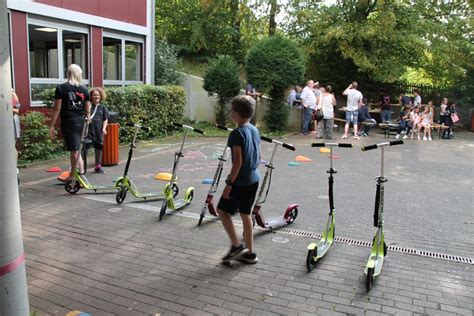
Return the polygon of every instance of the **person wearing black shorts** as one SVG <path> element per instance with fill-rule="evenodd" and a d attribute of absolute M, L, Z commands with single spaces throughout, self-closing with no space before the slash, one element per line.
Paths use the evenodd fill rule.
<path fill-rule="evenodd" d="M 228 145 L 231 149 L 232 159 L 232 166 L 231 171 L 226 180 L 226 186 L 217 207 L 217 211 L 225 229 L 231 241 L 231 248 L 227 255 L 223 257 L 223 262 L 227 263 L 235 259 L 252 264 L 257 263 L 258 259 L 256 254 L 253 249 L 253 225 L 250 213 L 255 200 L 260 178 L 258 168 L 260 160 L 260 136 L 258 130 L 254 125 L 250 124 L 250 120 L 253 115 L 255 107 L 255 100 L 249 96 L 237 96 L 231 102 L 231 107 L 230 116 L 231 120 L 238 124 L 238 128 L 234 129 L 230 134 L 228 138 Z M 237 235 L 233 224 L 230 217 L 239 211 L 243 224 L 245 247 L 241 244 Z"/>
<path fill-rule="evenodd" d="M 55 92 L 55 96 L 50 129 L 50 135 L 51 139 L 55 140 L 55 125 L 59 116 L 61 120 L 60 126 L 66 149 L 70 152 L 71 172 L 68 180 L 72 179 L 72 171 L 79 167 L 80 174 L 84 172 L 84 168 L 82 160 L 79 153 L 81 135 L 83 130 L 84 116 L 90 122 L 90 97 L 87 89 L 80 85 L 82 78 L 82 70 L 77 64 L 71 64 L 67 71 L 67 82 L 57 86 Z"/>

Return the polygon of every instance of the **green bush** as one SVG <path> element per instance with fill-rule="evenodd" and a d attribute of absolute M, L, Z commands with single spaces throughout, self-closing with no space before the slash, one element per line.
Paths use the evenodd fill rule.
<path fill-rule="evenodd" d="M 39 160 L 45 160 L 54 158 L 65 155 L 65 152 L 59 140 L 51 141 L 49 137 L 49 128 L 47 124 L 47 119 L 43 113 L 34 111 L 35 112 L 29 112 L 25 115 L 21 116 L 22 132 L 20 140 L 21 144 L 21 148 L 19 154 L 20 163 L 28 163 Z"/>
<path fill-rule="evenodd" d="M 49 108 L 52 108 L 54 103 L 55 89 L 56 88 L 52 88 L 50 89 L 46 89 L 40 92 L 38 95 L 39 100 L 41 100 L 44 105 Z"/>
<path fill-rule="evenodd" d="M 251 48 L 247 56 L 246 71 L 248 81 L 271 97 L 270 105 L 264 118 L 266 125 L 270 131 L 280 131 L 286 129 L 288 122 L 288 108 L 284 101 L 287 88 L 302 81 L 305 70 L 304 56 L 294 42 L 280 35 L 276 35 L 265 39 L 259 42 Z"/>
<path fill-rule="evenodd" d="M 220 56 L 216 59 L 212 60 L 204 76 L 204 83 L 203 88 L 208 92 L 210 96 L 216 94 L 218 98 L 218 104 L 215 111 L 216 117 L 216 122 L 221 125 L 225 125 L 228 117 L 228 102 L 240 92 L 239 66 L 231 56 Z"/>
<path fill-rule="evenodd" d="M 118 112 L 119 116 L 119 122 L 122 127 L 120 133 L 120 142 L 124 143 L 130 142 L 134 132 L 129 128 L 125 128 L 125 123 L 129 121 L 149 127 L 151 131 L 142 134 L 141 138 L 147 139 L 154 138 L 166 135 L 173 129 L 172 122 L 182 122 L 184 107 L 186 102 L 184 89 L 179 86 L 172 86 L 133 85 L 122 88 L 111 88 L 106 90 L 107 96 L 107 105 L 110 111 Z"/>
<path fill-rule="evenodd" d="M 155 44 L 155 85 L 162 85 L 171 84 L 175 85 L 179 83 L 181 79 L 181 75 L 177 72 L 180 62 L 177 56 L 177 51 L 175 47 L 171 45 L 164 41 L 157 40 Z"/>

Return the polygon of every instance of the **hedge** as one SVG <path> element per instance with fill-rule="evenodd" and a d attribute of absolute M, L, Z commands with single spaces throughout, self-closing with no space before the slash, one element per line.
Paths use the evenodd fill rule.
<path fill-rule="evenodd" d="M 173 85 L 162 86 L 144 85 L 135 85 L 124 87 L 106 89 L 107 97 L 107 106 L 110 111 L 118 112 L 119 116 L 119 122 L 121 126 L 120 133 L 120 143 L 130 142 L 133 135 L 133 129 L 125 127 L 125 123 L 129 121 L 145 126 L 150 127 L 150 132 L 142 132 L 140 139 L 149 139 L 163 136 L 173 129 L 172 122 L 181 122 L 183 118 L 184 108 L 186 102 L 184 89 L 182 87 Z"/>
<path fill-rule="evenodd" d="M 19 164 L 35 162 L 34 161 L 51 159 L 65 155 L 65 152 L 61 143 L 57 140 L 51 141 L 49 134 L 49 128 L 47 124 L 48 120 L 44 114 L 40 112 L 33 111 L 25 114 L 26 115 L 21 116 L 22 130 L 20 141 L 21 145 L 19 155 Z"/>

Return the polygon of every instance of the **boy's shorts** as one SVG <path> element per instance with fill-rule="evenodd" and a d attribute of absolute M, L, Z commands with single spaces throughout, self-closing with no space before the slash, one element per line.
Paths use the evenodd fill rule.
<path fill-rule="evenodd" d="M 229 195 L 230 198 L 226 199 L 222 197 L 219 201 L 217 207 L 228 214 L 233 215 L 237 212 L 240 212 L 241 214 L 250 215 L 255 199 L 259 183 L 257 182 L 248 186 L 233 186 Z"/>

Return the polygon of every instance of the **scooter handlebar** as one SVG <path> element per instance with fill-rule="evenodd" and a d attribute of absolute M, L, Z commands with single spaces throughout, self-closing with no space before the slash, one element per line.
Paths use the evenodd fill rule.
<path fill-rule="evenodd" d="M 394 140 L 396 141 L 391 141 L 390 143 L 390 147 L 391 146 L 402 144 L 405 142 L 402 140 Z"/>
<path fill-rule="evenodd" d="M 314 147 L 329 147 L 334 146 L 346 148 L 352 148 L 353 146 L 352 144 L 348 143 L 312 143 L 311 146 Z"/>
<path fill-rule="evenodd" d="M 293 145 L 285 143 L 278 141 L 272 139 L 262 135 L 261 138 L 263 140 L 270 143 L 275 143 L 281 145 L 283 147 L 292 151 L 295 151 L 296 149 Z"/>
<path fill-rule="evenodd" d="M 261 140 L 263 140 L 267 142 L 272 143 L 272 139 L 269 138 L 265 136 L 261 136 Z"/>
<path fill-rule="evenodd" d="M 172 124 L 177 127 L 190 129 L 191 130 L 197 133 L 204 134 L 204 131 L 194 128 L 194 127 L 182 124 L 173 122 Z"/>
<path fill-rule="evenodd" d="M 285 143 L 282 143 L 282 147 L 286 148 L 292 151 L 295 151 L 296 149 L 293 145 Z"/>
<path fill-rule="evenodd" d="M 126 122 L 126 126 L 128 126 L 141 129 L 147 132 L 149 132 L 151 129 L 148 127 L 135 124 L 132 122 Z"/>
<path fill-rule="evenodd" d="M 223 130 L 229 131 L 233 131 L 233 129 L 229 128 L 228 127 L 217 124 L 216 123 L 216 127 Z"/>
<path fill-rule="evenodd" d="M 365 146 L 361 148 L 362 151 L 366 151 L 378 148 L 378 147 L 389 146 L 399 145 L 404 143 L 404 141 L 402 140 L 394 140 L 396 141 L 387 142 L 376 144 Z"/>

